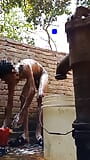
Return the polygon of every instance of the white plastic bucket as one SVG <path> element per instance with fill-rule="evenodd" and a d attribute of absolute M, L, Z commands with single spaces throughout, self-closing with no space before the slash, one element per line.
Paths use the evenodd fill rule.
<path fill-rule="evenodd" d="M 59 133 L 67 133 L 67 132 L 72 130 L 72 124 L 75 119 L 75 107 L 74 98 L 70 96 L 60 95 L 51 95 L 45 97 L 43 103 L 43 127 L 45 128 L 44 130 L 43 128 L 44 138 L 44 158 L 47 160 L 76 160 L 76 149 L 74 140 L 72 136 L 72 133 L 70 133 L 67 135 L 60 135 L 50 134 L 45 131 L 45 129 L 50 132 Z"/>

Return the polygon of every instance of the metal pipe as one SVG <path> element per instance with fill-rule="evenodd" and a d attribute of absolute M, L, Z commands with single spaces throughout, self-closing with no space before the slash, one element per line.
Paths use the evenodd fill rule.
<path fill-rule="evenodd" d="M 75 101 L 76 115 L 76 119 L 73 123 L 72 125 L 74 129 L 73 133 L 72 135 L 75 140 L 75 142 L 77 150 L 77 160 L 90 160 L 90 10 L 84 7 L 78 7 L 74 16 L 67 22 L 65 27 L 69 44 L 70 56 L 70 60 L 71 66 L 73 73 L 73 80 L 75 96 Z"/>
<path fill-rule="evenodd" d="M 69 55 L 68 55 L 57 65 L 56 74 L 55 78 L 58 80 L 66 79 L 67 77 L 66 73 L 67 75 L 67 73 L 71 68 L 69 64 Z"/>
<path fill-rule="evenodd" d="M 69 43 L 69 50 L 70 52 L 69 57 L 69 61 L 68 63 L 71 68 L 73 72 L 73 81 L 75 96 L 75 103 L 76 115 L 76 119 L 73 123 L 72 126 L 74 129 L 72 135 L 75 140 L 75 142 L 77 150 L 77 160 L 90 160 L 90 9 L 86 8 L 81 6 L 77 8 L 75 14 L 69 19 L 65 25 L 65 30 L 67 34 L 67 38 Z M 68 69 L 68 65 L 65 64 L 68 64 L 64 60 L 62 64 L 61 62 L 57 68 L 56 73 L 60 74 L 64 73 L 64 75 L 67 73 Z M 67 66 L 67 70 L 66 68 Z"/>

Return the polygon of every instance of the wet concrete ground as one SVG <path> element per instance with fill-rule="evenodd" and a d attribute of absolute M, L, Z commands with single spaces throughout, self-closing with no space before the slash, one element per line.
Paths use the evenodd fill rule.
<path fill-rule="evenodd" d="M 42 147 L 37 144 L 33 144 L 35 145 L 26 145 L 22 147 L 14 148 L 9 147 L 11 148 L 7 148 L 7 154 L 1 157 L 0 156 L 0 160 L 45 160 L 43 156 L 43 151 Z"/>

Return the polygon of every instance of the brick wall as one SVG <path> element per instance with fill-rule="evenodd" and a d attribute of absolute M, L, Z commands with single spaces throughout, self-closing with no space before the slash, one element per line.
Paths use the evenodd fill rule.
<path fill-rule="evenodd" d="M 22 59 L 27 58 L 32 58 L 38 61 L 44 66 L 48 73 L 49 77 L 48 90 L 46 94 L 61 94 L 72 95 L 73 93 L 72 72 L 69 72 L 68 77 L 66 80 L 58 81 L 54 78 L 56 70 L 57 64 L 57 62 L 61 62 L 59 61 L 67 54 L 63 53 L 59 53 L 59 52 L 52 51 L 45 49 L 38 48 L 28 45 L 17 42 L 10 39 L 2 38 L 0 38 L 0 60 L 4 58 L 10 59 L 14 61 L 15 63 Z M 8 91 L 7 90 L 7 86 L 4 82 L 0 81 L 0 113 L 2 118 L 3 118 L 3 114 L 5 107 L 7 103 L 7 95 Z M 26 82 L 24 81 L 20 82 L 19 83 L 15 89 L 14 100 L 14 104 L 13 113 L 16 113 L 19 109 L 20 105 L 20 101 L 19 98 L 23 85 Z M 30 110 L 31 117 L 33 116 L 34 118 L 34 114 L 36 114 L 37 109 L 36 101 L 35 97 L 31 105 Z"/>

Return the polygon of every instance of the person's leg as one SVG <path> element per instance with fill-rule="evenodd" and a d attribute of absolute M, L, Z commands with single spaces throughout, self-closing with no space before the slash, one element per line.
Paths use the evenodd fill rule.
<path fill-rule="evenodd" d="M 41 108 L 42 104 L 42 97 L 44 96 L 48 83 L 48 74 L 47 73 L 43 73 L 40 79 L 40 84 L 39 85 L 37 99 L 38 107 L 38 111 L 37 115 L 38 113 L 37 118 L 38 116 L 37 121 L 36 134 L 36 138 L 38 142 L 42 145 L 42 135 L 41 134 L 42 130 L 42 126 L 43 122 L 42 121 L 43 117 Z"/>
<path fill-rule="evenodd" d="M 42 103 L 42 97 L 38 97 L 37 100 L 38 107 L 37 112 L 37 118 L 36 131 L 36 138 L 40 145 L 41 144 L 42 146 L 42 125 L 41 127 L 42 119 L 42 113 L 41 109 Z"/>
<path fill-rule="evenodd" d="M 29 141 L 29 132 L 28 123 L 28 119 L 29 105 L 30 105 L 35 94 L 35 92 L 32 88 L 32 93 L 29 89 L 29 88 L 26 82 L 26 86 L 25 84 L 21 97 L 21 107 L 19 115 L 19 119 L 18 124 L 23 124 L 24 129 L 23 138 L 27 140 L 28 143 Z M 25 106 L 27 98 L 28 97 L 29 100 L 26 107 Z M 29 90 L 30 92 L 29 97 L 28 96 L 28 94 Z"/>
<path fill-rule="evenodd" d="M 22 135 L 25 140 L 29 143 L 29 134 L 28 121 L 28 114 L 29 110 L 28 112 L 29 109 L 27 107 L 26 112 L 24 116 L 24 120 L 23 123 L 24 131 L 23 135 Z"/>

